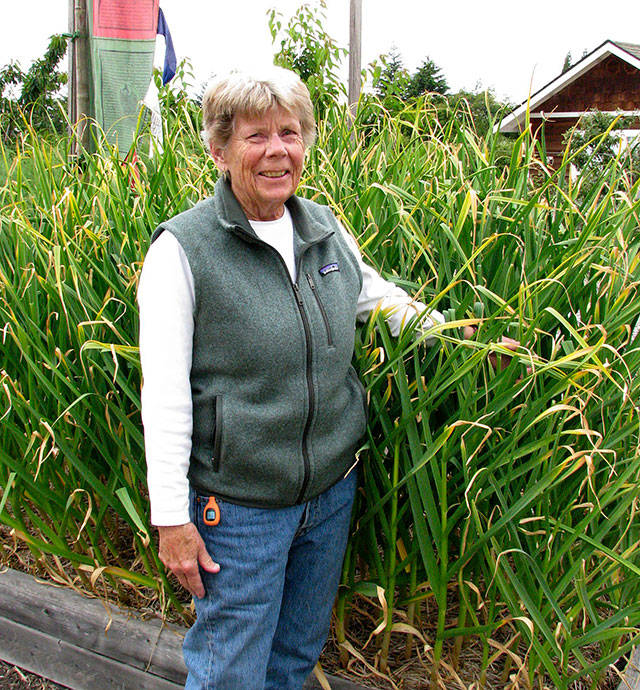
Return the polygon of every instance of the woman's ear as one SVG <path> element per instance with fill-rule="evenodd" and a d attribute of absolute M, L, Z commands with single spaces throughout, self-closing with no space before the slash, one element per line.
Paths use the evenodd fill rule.
<path fill-rule="evenodd" d="M 220 147 L 216 147 L 212 142 L 209 145 L 209 149 L 212 157 L 217 167 L 221 173 L 226 172 L 226 164 L 224 158 L 224 148 Z"/>

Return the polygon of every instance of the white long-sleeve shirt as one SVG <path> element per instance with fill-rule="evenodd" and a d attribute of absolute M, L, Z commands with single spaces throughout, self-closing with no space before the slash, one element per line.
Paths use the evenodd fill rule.
<path fill-rule="evenodd" d="M 191 450 L 192 420 L 192 405 L 190 383 L 195 300 L 193 276 L 186 256 L 176 237 L 165 231 L 152 244 L 145 259 L 138 291 L 140 318 L 140 354 L 143 376 L 143 385 L 141 398 L 152 524 L 161 526 L 189 523 L 187 475 Z M 391 282 L 383 279 L 374 269 L 363 262 L 355 240 L 342 228 L 346 240 L 362 271 L 363 282 L 357 305 L 357 319 L 364 322 L 378 305 L 385 311 L 385 318 L 393 335 L 398 335 L 404 322 L 426 309 L 425 305 L 412 299 L 406 292 Z M 285 262 L 294 282 L 296 277 L 293 250 L 293 226 L 287 210 L 284 217 L 276 221 L 250 222 L 258 236 L 277 250 Z M 434 310 L 424 317 L 422 324 L 423 329 L 445 322 L 443 315 Z"/>

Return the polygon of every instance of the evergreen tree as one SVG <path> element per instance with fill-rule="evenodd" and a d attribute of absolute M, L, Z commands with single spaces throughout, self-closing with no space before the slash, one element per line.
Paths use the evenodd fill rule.
<path fill-rule="evenodd" d="M 383 67 L 379 75 L 374 81 L 374 93 L 383 100 L 391 96 L 400 98 L 404 98 L 409 78 L 407 71 L 404 67 L 401 55 L 397 48 L 393 46 L 388 55 L 381 56 Z"/>
<path fill-rule="evenodd" d="M 441 70 L 432 60 L 427 57 L 418 69 L 411 77 L 407 86 L 406 95 L 409 98 L 415 98 L 427 93 L 438 93 L 444 95 L 448 92 L 448 85 L 446 79 Z"/>

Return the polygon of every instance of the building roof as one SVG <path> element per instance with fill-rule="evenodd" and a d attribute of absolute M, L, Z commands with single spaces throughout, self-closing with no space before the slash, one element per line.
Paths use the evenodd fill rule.
<path fill-rule="evenodd" d="M 640 45 L 630 43 L 620 42 L 611 42 L 613 43 L 623 50 L 629 53 L 636 58 L 640 59 Z"/>
<path fill-rule="evenodd" d="M 557 77 L 537 91 L 508 115 L 496 126 L 497 130 L 503 133 L 511 133 L 521 131 L 527 112 L 538 111 L 540 106 L 552 96 L 565 88 L 610 55 L 614 55 L 640 70 L 640 45 L 636 44 L 606 40 L 565 72 Z"/>

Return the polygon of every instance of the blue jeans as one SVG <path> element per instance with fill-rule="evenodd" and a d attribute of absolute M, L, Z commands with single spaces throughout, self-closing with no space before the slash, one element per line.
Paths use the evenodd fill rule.
<path fill-rule="evenodd" d="M 197 620 L 185 637 L 183 649 L 188 675 L 185 689 L 193 690 L 299 690 L 316 663 L 328 634 L 332 607 L 339 581 L 357 480 L 356 470 L 309 503 L 279 509 L 248 508 L 216 499 L 220 509 L 220 523 L 213 527 L 203 523 L 203 512 L 208 498 L 191 491 L 191 517 L 214 560 L 220 564 L 220 573 L 212 574 L 201 571 L 206 593 L 204 599 L 195 599 Z"/>

